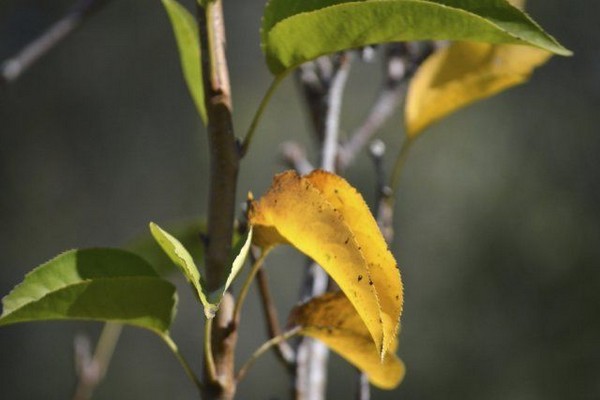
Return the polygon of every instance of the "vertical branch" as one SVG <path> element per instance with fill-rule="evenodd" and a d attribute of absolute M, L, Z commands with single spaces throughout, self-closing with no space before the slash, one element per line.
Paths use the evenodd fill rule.
<path fill-rule="evenodd" d="M 235 213 L 235 198 L 240 156 L 239 147 L 234 135 L 228 69 L 225 53 L 225 32 L 221 0 L 206 1 L 205 8 L 198 3 L 197 16 L 200 35 L 202 69 L 206 108 L 208 119 L 207 123 L 210 158 L 209 208 L 208 213 L 208 238 L 206 248 L 206 275 L 207 289 L 211 291 L 216 289 L 224 279 L 224 275 L 231 250 L 231 243 Z M 215 379 L 206 376 L 205 397 L 209 399 L 232 399 L 235 392 L 234 365 L 234 352 L 237 336 L 233 316 L 233 299 L 228 294 L 223 300 L 220 310 L 213 324 L 212 337 L 213 356 L 216 369 Z"/>
<path fill-rule="evenodd" d="M 339 125 L 343 95 L 349 73 L 350 67 L 351 53 L 342 53 L 339 57 L 337 68 L 332 78 L 327 98 L 327 111 L 325 116 L 324 137 L 322 151 L 321 165 L 324 170 L 334 172 L 336 169 L 336 162 L 338 153 L 339 135 Z"/>
<path fill-rule="evenodd" d="M 339 124 L 342 100 L 345 87 L 349 72 L 352 57 L 350 53 L 341 53 L 332 58 L 322 57 L 311 63 L 303 66 L 298 76 L 300 81 L 316 132 L 316 136 L 321 146 L 321 168 L 330 171 L 335 171 L 337 162 L 339 139 Z M 322 400 L 325 396 L 327 372 L 328 348 L 322 343 L 309 338 L 302 338 L 298 346 L 295 391 L 295 397 L 299 400 Z M 316 264 L 311 263 L 306 271 L 303 287 L 301 291 L 301 300 L 306 300 L 324 293 L 328 286 L 328 277 L 324 270 Z"/>

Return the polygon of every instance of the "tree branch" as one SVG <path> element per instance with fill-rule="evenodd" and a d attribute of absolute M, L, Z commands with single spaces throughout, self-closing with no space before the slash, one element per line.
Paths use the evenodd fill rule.
<path fill-rule="evenodd" d="M 20 52 L 13 57 L 3 62 L 0 66 L 0 86 L 13 82 L 17 79 L 30 67 L 43 56 L 60 43 L 83 23 L 85 19 L 91 15 L 109 2 L 109 0 L 78 0 L 63 17 L 48 28 L 44 33 L 24 47 Z"/>
<path fill-rule="evenodd" d="M 73 398 L 75 400 L 86 400 L 92 397 L 93 392 L 104 378 L 122 330 L 122 325 L 110 322 L 105 323 L 97 343 L 93 356 L 91 354 L 91 347 L 89 338 L 83 335 L 75 337 L 75 364 L 78 381 Z"/>
<path fill-rule="evenodd" d="M 405 84 L 414 74 L 419 65 L 432 53 L 434 47 L 429 43 L 422 44 L 410 43 L 392 43 L 385 45 L 384 78 L 378 95 L 362 125 L 354 131 L 347 143 L 341 147 L 339 155 L 339 165 L 341 170 L 346 169 L 354 160 L 356 156 L 396 111 L 405 91 Z"/>
<path fill-rule="evenodd" d="M 206 9 L 198 3 L 197 16 L 200 36 L 202 69 L 207 115 L 208 138 L 210 155 L 210 172 L 208 226 L 208 238 L 206 248 L 206 274 L 207 290 L 212 291 L 218 288 L 225 278 L 225 273 L 231 250 L 236 205 L 235 201 L 240 155 L 239 143 L 235 139 L 231 114 L 232 110 L 227 62 L 225 55 L 225 32 L 221 0 L 206 1 Z M 206 399 L 232 399 L 235 392 L 234 363 L 234 352 L 237 339 L 237 332 L 234 319 L 234 300 L 228 293 L 224 298 L 219 311 L 213 324 L 212 341 L 213 356 L 216 369 L 216 380 L 205 374 L 206 381 L 204 393 Z"/>
<path fill-rule="evenodd" d="M 275 306 L 268 284 L 268 280 L 266 272 L 262 266 L 258 271 L 256 276 L 262 308 L 265 315 L 266 328 L 270 339 L 280 336 L 282 334 Z M 285 368 L 289 371 L 294 370 L 296 356 L 292 347 L 285 341 L 279 342 L 273 347 L 275 354 Z M 253 254 L 252 257 L 256 258 Z"/>

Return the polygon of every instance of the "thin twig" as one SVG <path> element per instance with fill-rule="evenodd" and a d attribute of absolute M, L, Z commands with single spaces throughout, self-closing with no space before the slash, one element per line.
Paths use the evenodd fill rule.
<path fill-rule="evenodd" d="M 292 168 L 296 170 L 299 174 L 304 175 L 310 173 L 314 168 L 307 158 L 306 151 L 300 145 L 295 142 L 288 141 L 290 142 L 285 142 L 280 145 L 282 155 L 284 162 Z"/>
<path fill-rule="evenodd" d="M 383 160 L 386 148 L 384 143 L 379 140 L 374 140 L 369 148 L 370 154 L 374 164 L 376 177 L 376 186 L 375 213 L 377 217 L 377 221 L 379 228 L 388 244 L 392 242 L 394 233 L 393 228 L 393 204 L 391 200 L 393 194 L 391 189 L 388 185 L 386 179 Z"/>
<path fill-rule="evenodd" d="M 369 381 L 367 375 L 363 373 L 360 371 L 358 371 L 358 384 L 356 396 L 356 400 L 370 400 L 370 386 Z"/>
<path fill-rule="evenodd" d="M 91 398 L 93 392 L 104 378 L 113 355 L 122 330 L 122 325 L 109 322 L 105 323 L 99 338 L 93 357 L 90 354 L 90 347 L 89 340 L 85 337 L 80 337 L 76 338 L 76 368 L 79 380 L 73 398 L 75 400 L 82 400 Z"/>
<path fill-rule="evenodd" d="M 322 148 L 321 163 L 322 169 L 333 172 L 336 170 L 336 162 L 338 153 L 339 135 L 339 127 L 341 110 L 343 95 L 350 69 L 352 53 L 347 52 L 339 55 L 339 59 L 337 67 L 333 75 L 330 88 L 327 97 L 328 108 L 325 119 L 324 134 L 324 139 Z"/>
<path fill-rule="evenodd" d="M 339 157 L 339 165 L 342 170 L 347 168 L 364 147 L 383 126 L 397 109 L 406 89 L 406 83 L 414 74 L 419 66 L 432 52 L 433 46 L 427 43 L 420 45 L 413 43 L 390 43 L 385 47 L 384 78 L 378 96 L 361 126 L 352 133 L 347 143 L 341 147 Z"/>
<path fill-rule="evenodd" d="M 236 378 L 238 383 L 244 378 L 247 373 L 249 369 L 254 363 L 259 358 L 272 347 L 284 342 L 295 335 L 300 331 L 301 327 L 296 327 L 278 336 L 272 338 L 266 342 L 261 345 L 243 365 L 240 369 L 236 376 Z"/>
<path fill-rule="evenodd" d="M 261 303 L 265 316 L 266 327 L 268 334 L 271 339 L 281 335 L 281 331 L 276 308 L 269 288 L 267 275 L 263 265 L 257 272 L 256 281 L 258 286 Z M 295 367 L 295 353 L 292 347 L 287 342 L 283 341 L 280 342 L 273 348 L 277 357 L 286 369 L 291 372 Z"/>
<path fill-rule="evenodd" d="M 60 43 L 81 25 L 84 20 L 96 11 L 109 2 L 109 0 L 78 0 L 63 17 L 48 28 L 45 32 L 28 44 L 17 54 L 13 57 L 3 62 L 0 66 L 0 85 L 11 83 L 17 79 L 30 67 L 43 56 Z"/>

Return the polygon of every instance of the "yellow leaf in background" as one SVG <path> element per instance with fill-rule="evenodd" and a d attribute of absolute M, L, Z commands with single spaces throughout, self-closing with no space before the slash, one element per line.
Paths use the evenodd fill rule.
<path fill-rule="evenodd" d="M 333 350 L 367 375 L 371 384 L 382 389 L 392 389 L 399 385 L 405 374 L 405 367 L 403 363 L 396 355 L 397 340 L 393 341 L 388 349 L 383 362 L 371 339 L 368 329 L 346 296 L 342 292 L 328 293 L 296 308 L 292 311 L 289 324 L 301 327 L 300 334 L 312 337 L 320 340 Z"/>
<path fill-rule="evenodd" d="M 477 101 L 491 96 L 505 89 L 525 82 L 529 77 L 535 68 L 545 63 L 552 56 L 549 52 L 536 48 L 517 45 L 498 45 L 469 42 L 455 42 L 448 47 L 437 51 L 422 64 L 411 81 L 406 101 L 405 112 L 406 130 L 408 137 L 416 137 L 429 125 L 465 106 Z"/>
<path fill-rule="evenodd" d="M 249 214 L 249 219 L 255 230 L 254 242 L 265 249 L 278 244 L 290 244 L 314 260 L 323 267 L 344 292 L 366 325 L 381 357 L 385 355 L 397 334 L 403 299 L 403 289 L 397 265 L 375 221 L 361 195 L 341 177 L 324 171 L 316 171 L 304 177 L 300 177 L 292 170 L 276 176 L 270 189 L 258 202 L 253 202 Z"/>

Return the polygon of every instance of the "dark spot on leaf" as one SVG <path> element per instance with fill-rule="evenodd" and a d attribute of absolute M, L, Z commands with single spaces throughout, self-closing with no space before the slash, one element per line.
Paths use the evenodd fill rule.
<path fill-rule="evenodd" d="M 349 238 L 347 238 L 344 243 L 344 244 L 348 244 L 349 240 Z"/>
<path fill-rule="evenodd" d="M 396 300 L 399 300 L 399 295 L 397 295 L 395 296 Z"/>
<path fill-rule="evenodd" d="M 359 283 L 363 278 L 363 276 L 362 275 L 358 275 L 357 279 Z"/>
<path fill-rule="evenodd" d="M 369 285 L 373 285 L 373 281 L 371 280 L 369 280 Z"/>

